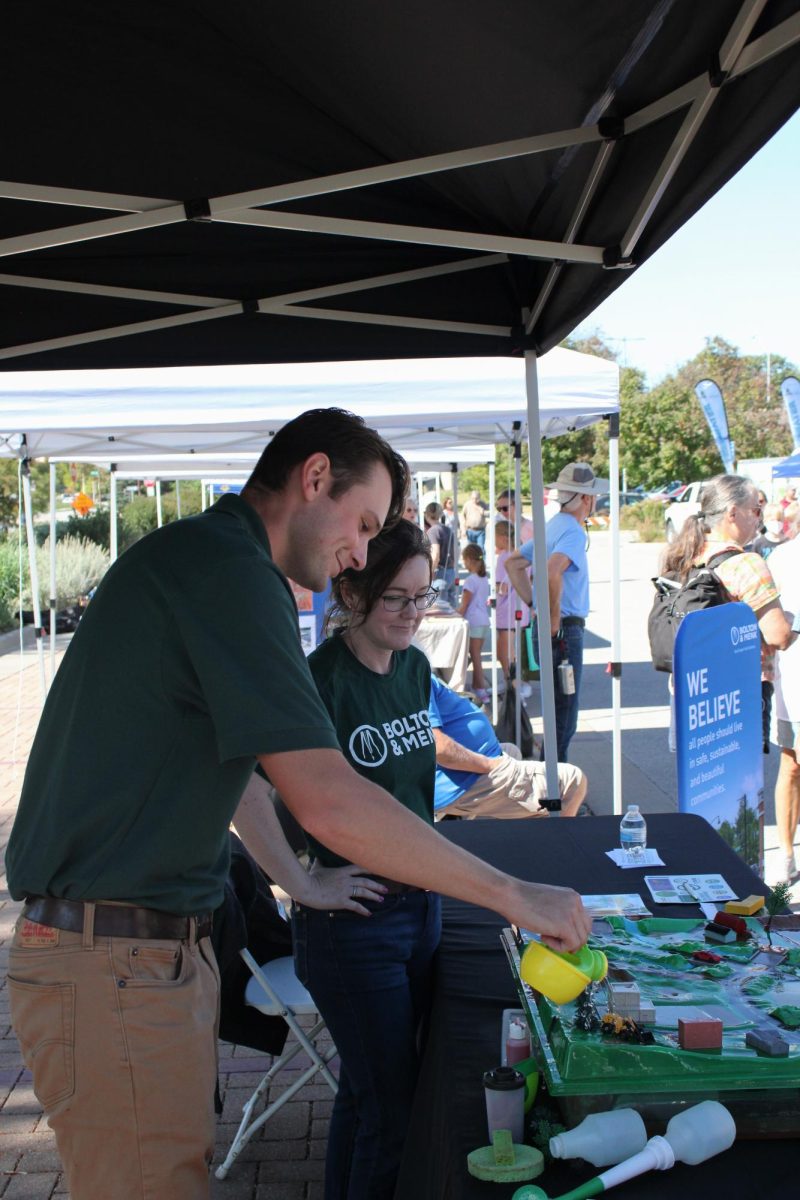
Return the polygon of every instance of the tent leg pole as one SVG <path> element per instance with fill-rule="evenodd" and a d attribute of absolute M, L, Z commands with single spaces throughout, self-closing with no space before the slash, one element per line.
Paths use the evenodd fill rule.
<path fill-rule="evenodd" d="M 521 687 L 521 632 L 520 625 L 515 616 L 514 628 L 515 678 L 516 682 L 515 695 L 515 735 L 516 745 L 520 747 L 521 737 L 521 710 L 522 706 Z M 515 501 L 514 544 L 515 549 L 519 548 L 520 542 L 521 520 L 521 446 L 518 440 L 514 445 L 514 481 Z M 516 599 L 512 591 L 509 597 L 509 611 L 513 607 L 516 612 Z"/>
<path fill-rule="evenodd" d="M 175 484 L 176 508 L 176 515 L 177 519 L 181 519 L 182 514 L 181 507 L 180 481 L 176 479 Z"/>
<path fill-rule="evenodd" d="M 621 630 L 620 575 L 619 472 L 619 413 L 609 415 L 609 473 L 610 477 L 611 593 L 612 629 L 611 638 L 612 714 L 612 781 L 613 813 L 622 814 L 622 781 L 621 777 L 622 761 L 621 730 Z"/>
<path fill-rule="evenodd" d="M 50 502 L 50 596 L 49 652 L 50 664 L 50 685 L 52 685 L 56 669 L 56 634 L 57 620 L 56 607 L 57 601 L 56 592 L 56 466 L 52 461 L 49 466 Z"/>
<path fill-rule="evenodd" d="M 117 479 L 115 464 L 111 464 L 110 474 L 110 494 L 109 517 L 110 549 L 110 560 L 113 564 L 118 556 L 118 512 Z"/>
<path fill-rule="evenodd" d="M 161 480 L 157 479 L 155 483 L 156 510 L 157 520 L 157 528 L 161 528 L 163 524 L 162 495 L 161 490 Z"/>
<path fill-rule="evenodd" d="M 541 689 L 547 793 L 547 799 L 552 802 L 559 799 L 556 726 L 552 645 L 550 634 L 550 609 L 547 565 L 546 532 L 543 497 L 544 489 L 541 444 L 537 358 L 533 351 L 525 351 L 525 371 L 528 419 L 529 454 L 534 534 L 534 551 L 533 564 L 536 589 L 536 608 L 539 632 L 539 657 L 541 672 Z"/>
<path fill-rule="evenodd" d="M 26 530 L 28 544 L 29 566 L 37 652 L 42 696 L 42 701 L 46 701 L 47 689 L 42 632 L 42 624 L 35 539 L 33 522 L 29 463 L 25 461 L 22 468 L 22 482 Z"/>
<path fill-rule="evenodd" d="M 454 588 L 458 587 L 461 558 L 460 517 L 458 502 L 458 463 L 452 463 L 453 499 L 454 526 L 453 530 L 454 538 L 454 561 L 455 575 Z"/>
<path fill-rule="evenodd" d="M 496 595 L 496 562 L 494 548 L 494 517 L 496 494 L 496 466 L 493 460 L 489 465 L 489 495 L 490 513 L 485 532 L 486 551 L 484 558 L 488 558 L 490 587 L 490 651 L 492 663 L 492 724 L 496 726 L 499 716 L 498 701 L 497 654 Z"/>

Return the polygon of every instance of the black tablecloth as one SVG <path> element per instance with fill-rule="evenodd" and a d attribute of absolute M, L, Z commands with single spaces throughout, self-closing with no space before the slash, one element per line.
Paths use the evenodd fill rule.
<path fill-rule="evenodd" d="M 468 1198 L 477 1200 L 510 1198 L 515 1187 L 475 1181 L 466 1171 L 467 1152 L 488 1143 L 481 1073 L 499 1063 L 502 1009 L 520 1005 L 499 936 L 505 921 L 490 911 L 447 899 L 431 1025 L 396 1200 Z M 566 820 L 450 822 L 440 828 L 445 836 L 487 861 L 519 877 L 573 887 L 582 893 L 639 892 L 656 916 L 698 916 L 696 907 L 652 905 L 640 871 L 620 871 L 603 852 L 618 844 L 619 817 Z M 679 1164 L 667 1172 L 651 1172 L 620 1187 L 620 1200 L 784 1200 L 797 1194 L 800 1177 L 800 1143 L 796 1140 L 738 1141 L 731 1150 L 695 1168 Z M 764 886 L 702 818 L 684 814 L 648 815 L 648 844 L 658 849 L 670 873 L 721 873 L 738 895 L 764 892 Z M 558 1163 L 550 1166 L 537 1182 L 553 1198 L 577 1186 L 597 1173 L 589 1166 Z M 797 1091 L 788 1091 L 786 1104 L 800 1105 Z"/>

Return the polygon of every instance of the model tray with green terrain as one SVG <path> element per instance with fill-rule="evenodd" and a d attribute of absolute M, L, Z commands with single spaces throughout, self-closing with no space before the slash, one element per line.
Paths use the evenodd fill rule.
<path fill-rule="evenodd" d="M 751 1131 L 766 1132 L 764 1121 L 772 1110 L 783 1110 L 774 1132 L 800 1132 L 800 1110 L 785 1093 L 800 1086 L 800 1031 L 787 1028 L 769 1013 L 800 1006 L 800 933 L 774 932 L 770 948 L 762 924 L 749 918 L 750 940 L 724 946 L 704 941 L 704 918 L 675 921 L 653 918 L 637 922 L 613 917 L 596 923 L 589 945 L 607 954 L 611 977 L 634 979 L 643 998 L 655 1006 L 656 1022 L 647 1026 L 653 1034 L 653 1044 L 638 1045 L 574 1027 L 577 1001 L 559 1007 L 528 987 L 520 978 L 519 961 L 527 936 L 506 929 L 502 937 L 549 1093 L 560 1100 L 583 1098 L 583 1104 L 568 1106 L 575 1115 L 624 1103 L 657 1106 L 658 1101 L 730 1097 L 737 1093 L 752 1093 L 743 1106 L 759 1114 Z M 723 1024 L 722 1050 L 683 1050 L 678 1043 L 678 1019 L 717 1017 Z M 772 1030 L 790 1045 L 787 1057 L 771 1058 L 745 1045 L 749 1030 Z M 600 1018 L 608 1011 L 606 983 L 594 985 L 594 998 Z M 711 950 L 722 958 L 720 965 L 697 962 L 691 956 L 694 950 Z"/>

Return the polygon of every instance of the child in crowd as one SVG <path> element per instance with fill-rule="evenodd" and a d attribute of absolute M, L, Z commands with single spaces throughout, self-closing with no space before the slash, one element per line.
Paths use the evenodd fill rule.
<path fill-rule="evenodd" d="M 768 503 L 762 510 L 762 531 L 757 534 L 749 548 L 754 552 L 758 553 L 762 558 L 767 559 L 774 549 L 786 539 L 784 535 L 784 513 L 779 503 Z"/>
<path fill-rule="evenodd" d="M 469 647 L 472 666 L 472 686 L 475 694 L 481 702 L 485 702 L 489 695 L 483 670 L 481 658 L 483 644 L 489 628 L 489 602 L 490 588 L 483 551 L 477 543 L 468 543 L 462 551 L 463 562 L 469 574 L 462 584 L 463 593 L 458 612 L 467 619 L 469 627 Z"/>
<path fill-rule="evenodd" d="M 495 526 L 496 570 L 497 597 L 496 608 L 497 640 L 497 654 L 506 680 L 511 677 L 511 666 L 515 658 L 515 612 L 521 611 L 520 628 L 527 627 L 530 617 L 530 609 L 522 601 L 509 583 L 504 564 L 515 545 L 514 527 L 508 520 L 498 520 Z"/>

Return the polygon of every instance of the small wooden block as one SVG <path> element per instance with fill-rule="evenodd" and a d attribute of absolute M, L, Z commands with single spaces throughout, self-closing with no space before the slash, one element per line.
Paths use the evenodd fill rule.
<path fill-rule="evenodd" d="M 789 1043 L 777 1033 L 768 1029 L 761 1030 L 751 1030 L 746 1033 L 745 1042 L 747 1046 L 756 1050 L 761 1054 L 771 1057 L 789 1057 Z"/>
<path fill-rule="evenodd" d="M 679 1045 L 684 1050 L 706 1050 L 721 1049 L 723 1026 L 719 1019 L 711 1018 L 683 1019 L 679 1017 L 678 1022 Z"/>
<path fill-rule="evenodd" d="M 758 912 L 765 904 L 765 897 L 761 896 L 752 895 L 742 900 L 736 901 L 728 901 L 725 906 L 724 912 L 742 916 L 751 916 Z"/>

